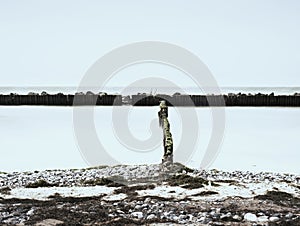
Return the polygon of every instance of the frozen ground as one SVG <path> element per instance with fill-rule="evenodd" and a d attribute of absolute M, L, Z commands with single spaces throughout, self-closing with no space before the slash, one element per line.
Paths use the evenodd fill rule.
<path fill-rule="evenodd" d="M 221 199 L 235 196 L 249 198 L 263 194 L 270 190 L 275 189 L 294 195 L 300 198 L 299 188 L 300 180 L 300 176 L 293 174 L 265 173 L 256 173 L 238 171 L 230 172 L 216 171 L 218 170 L 186 172 L 182 173 L 194 177 L 200 177 L 212 182 L 203 187 L 195 189 L 183 188 L 174 184 L 165 184 L 166 179 L 162 174 L 162 169 L 160 165 L 140 165 L 136 166 L 132 165 L 122 165 L 111 167 L 107 166 L 94 168 L 70 170 L 52 170 L 29 172 L 24 172 L 4 173 L 0 174 L 0 187 L 4 188 L 7 187 L 11 189 L 8 194 L 3 193 L 0 197 L 9 198 L 46 200 L 50 196 L 58 193 L 63 196 L 84 197 L 95 196 L 103 194 L 110 196 L 114 193 L 113 184 L 109 187 L 97 185 L 106 185 L 107 181 L 100 182 L 101 178 L 109 178 L 114 182 L 128 186 L 132 186 L 138 184 L 148 184 L 157 183 L 156 187 L 150 190 L 142 190 L 137 193 L 141 196 L 157 196 L 165 198 L 170 198 L 183 199 L 187 197 L 191 197 L 201 192 L 211 191 L 214 192 L 213 199 Z M 169 172 L 171 176 L 176 173 L 183 170 L 175 169 Z M 50 184 L 40 184 L 32 186 L 35 182 L 46 181 Z M 219 186 L 214 186 L 213 182 L 217 182 Z"/>
<path fill-rule="evenodd" d="M 224 139 L 217 158 L 210 168 L 230 171 L 237 170 L 262 171 L 299 173 L 300 145 L 300 122 L 298 118 L 300 114 L 300 108 L 226 108 L 226 127 Z M 0 171 L 19 171 L 51 169 L 83 168 L 89 166 L 84 160 L 75 140 L 73 128 L 72 108 L 64 107 L 4 107 L 0 106 L 0 126 L 1 146 Z M 161 162 L 162 148 L 160 142 L 151 152 L 136 152 L 121 144 L 116 137 L 112 124 L 112 107 L 95 107 L 95 126 L 100 140 L 109 154 L 121 164 L 152 164 Z M 210 108 L 184 108 L 185 112 L 195 110 L 198 117 L 198 123 L 194 123 L 199 129 L 199 137 L 196 149 L 196 153 L 192 156 L 191 161 L 184 163 L 191 167 L 198 168 L 209 141 L 212 123 Z M 152 120 L 157 120 L 157 107 L 138 107 L 130 109 L 129 119 L 129 129 L 133 135 L 142 140 L 151 136 L 150 127 Z M 180 141 L 182 125 L 180 117 L 175 109 L 170 108 L 169 116 L 175 147 L 175 160 L 180 162 L 180 159 L 176 159 L 176 149 Z"/>
<path fill-rule="evenodd" d="M 0 174 L 0 222 L 9 225 L 48 225 L 52 222 L 65 225 L 85 225 L 89 224 L 96 225 L 145 225 L 161 223 L 169 223 L 187 225 L 251 225 L 255 223 L 262 225 L 300 225 L 300 176 L 293 174 L 265 173 L 256 173 L 236 171 L 232 172 L 226 172 L 214 170 L 206 171 L 195 171 L 176 163 L 169 171 L 162 171 L 159 165 L 151 165 L 103 167 L 86 169 L 25 172 L 4 173 Z"/>

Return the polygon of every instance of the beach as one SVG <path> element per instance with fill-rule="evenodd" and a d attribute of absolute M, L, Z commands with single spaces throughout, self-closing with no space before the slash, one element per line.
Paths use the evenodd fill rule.
<path fill-rule="evenodd" d="M 300 225 L 300 176 L 293 174 L 265 173 L 255 173 L 238 171 L 228 172 L 215 170 L 203 171 L 192 170 L 180 164 L 176 163 L 167 171 L 162 170 L 161 165 L 117 166 L 113 167 L 105 166 L 83 169 L 38 171 L 18 173 L 0 173 L 0 222 L 9 225 L 137 225 L 174 225 L 178 224 L 199 225 L 251 225 L 255 224 L 264 225 Z"/>

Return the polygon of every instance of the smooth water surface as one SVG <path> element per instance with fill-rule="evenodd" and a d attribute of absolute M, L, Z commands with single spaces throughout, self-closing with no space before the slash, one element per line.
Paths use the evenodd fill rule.
<path fill-rule="evenodd" d="M 300 173 L 300 166 L 299 162 L 300 156 L 300 122 L 299 118 L 300 108 L 226 108 L 226 128 L 222 145 L 215 161 L 210 167 L 225 170 L 240 170 Z M 79 149 L 74 135 L 73 124 L 73 107 L 48 107 L 10 106 L 8 107 L 0 107 L 0 128 L 1 146 L 0 171 L 23 171 L 62 168 L 80 168 L 90 166 L 84 159 L 84 154 Z M 137 152 L 130 150 L 115 137 L 115 133 L 112 124 L 112 107 L 95 107 L 95 125 L 98 137 L 109 154 L 121 164 L 133 164 L 160 163 L 163 152 L 162 142 L 158 143 L 154 149 L 147 152 Z M 128 123 L 132 135 L 141 140 L 149 138 L 151 134 L 150 125 L 153 120 L 157 120 L 158 107 L 130 107 L 125 106 L 121 108 L 129 108 Z M 196 111 L 199 123 L 195 123 L 199 130 L 196 152 L 187 164 L 192 167 L 198 168 L 205 152 L 211 133 L 212 121 L 210 108 L 184 108 L 185 111 Z M 175 161 L 180 161 L 176 156 L 176 151 L 181 137 L 182 121 L 176 108 L 169 108 L 169 119 L 173 136 L 175 150 L 174 154 Z"/>

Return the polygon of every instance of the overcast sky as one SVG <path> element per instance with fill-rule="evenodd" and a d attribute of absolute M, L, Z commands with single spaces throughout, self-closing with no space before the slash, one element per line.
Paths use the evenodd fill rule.
<path fill-rule="evenodd" d="M 89 67 L 99 58 L 114 48 L 133 42 L 149 40 L 163 41 L 179 45 L 195 53 L 210 69 L 220 86 L 300 86 L 300 1 L 294 0 L 235 0 L 177 1 L 173 0 L 129 1 L 74 1 L 51 0 L 47 1 L 22 1 L 0 0 L 0 86 L 74 86 L 78 85 L 82 77 Z"/>

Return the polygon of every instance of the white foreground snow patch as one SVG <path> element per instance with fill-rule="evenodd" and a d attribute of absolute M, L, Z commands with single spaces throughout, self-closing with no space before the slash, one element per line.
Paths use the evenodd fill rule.
<path fill-rule="evenodd" d="M 23 199 L 47 200 L 49 196 L 53 195 L 57 193 L 63 197 L 83 197 L 98 196 L 104 194 L 109 195 L 113 192 L 115 188 L 111 187 L 101 186 L 95 186 L 91 187 L 51 187 L 29 188 L 16 188 L 11 190 L 9 195 L 3 195 L 2 197 L 6 199 L 12 198 Z"/>
<path fill-rule="evenodd" d="M 120 194 L 110 195 L 103 197 L 103 200 L 108 201 L 119 201 L 124 199 L 128 196 L 127 195 L 122 193 Z"/>
<path fill-rule="evenodd" d="M 139 196 L 156 196 L 166 198 L 173 198 L 180 199 L 186 197 L 187 193 L 187 189 L 175 186 L 158 186 L 153 189 L 137 191 Z"/>
<path fill-rule="evenodd" d="M 193 200 L 218 200 L 223 199 L 229 197 L 233 197 L 237 196 L 245 198 L 251 198 L 258 195 L 262 195 L 269 191 L 274 190 L 275 187 L 279 191 L 286 192 L 295 196 L 295 197 L 299 197 L 299 193 L 298 193 L 296 188 L 286 183 L 281 183 L 271 182 L 267 183 L 252 183 L 246 184 L 242 183 L 235 185 L 231 185 L 224 183 L 218 183 L 221 185 L 217 187 L 210 186 L 206 186 L 202 188 L 194 189 L 186 189 L 181 187 L 175 186 L 166 186 L 168 185 L 154 187 L 154 189 L 137 191 L 140 196 L 156 196 L 166 198 L 172 198 L 180 200 L 188 197 Z M 217 194 L 205 195 L 205 193 L 210 191 L 217 192 Z M 201 192 L 205 192 L 202 196 Z"/>
<path fill-rule="evenodd" d="M 296 197 L 300 197 L 298 188 L 290 184 L 283 182 L 266 182 L 258 183 L 255 182 L 251 183 L 240 183 L 232 185 L 225 183 L 218 183 L 221 185 L 217 187 L 211 186 L 206 186 L 202 188 L 194 189 L 187 189 L 177 186 L 173 186 L 163 185 L 157 186 L 153 189 L 139 190 L 136 191 L 139 196 L 156 196 L 164 198 L 172 198 L 178 200 L 188 197 L 193 200 L 220 200 L 229 197 L 237 196 L 247 198 L 251 198 L 258 195 L 262 195 L 269 191 L 275 190 L 285 192 L 295 196 Z M 88 197 L 104 195 L 103 200 L 110 201 L 119 201 L 127 198 L 127 194 L 114 194 L 115 187 L 99 186 L 93 186 L 91 187 L 51 187 L 29 188 L 15 188 L 10 191 L 10 194 L 0 194 L 0 198 L 8 199 L 12 198 L 25 199 L 48 200 L 48 197 L 57 194 L 63 197 Z M 216 194 L 206 195 L 206 192 L 216 192 Z"/>

